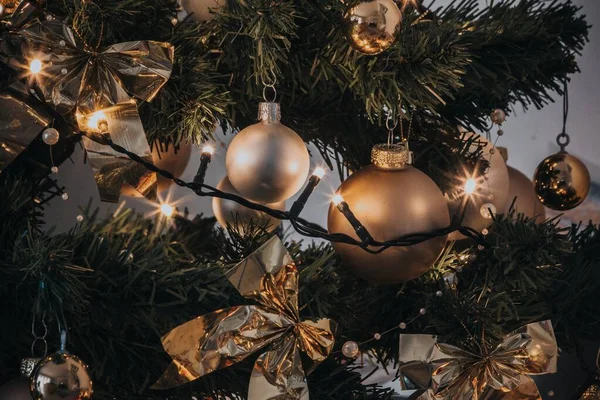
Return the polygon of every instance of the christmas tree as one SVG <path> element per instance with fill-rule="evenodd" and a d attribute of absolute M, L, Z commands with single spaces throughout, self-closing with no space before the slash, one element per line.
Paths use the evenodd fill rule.
<path fill-rule="evenodd" d="M 394 390 L 366 382 L 359 371 L 365 357 L 375 360 L 422 399 L 542 398 L 530 375 L 556 372 L 557 352 L 580 354 L 584 343 L 600 338 L 600 236 L 594 223 L 561 227 L 558 218 L 544 218 L 544 206 L 558 210 L 573 209 L 585 199 L 591 180 L 584 164 L 564 150 L 570 140 L 565 127 L 557 139 L 563 150 L 541 162 L 533 182 L 506 167 L 503 150 L 494 144 L 513 105 L 541 108 L 557 93 L 563 96 L 566 126 L 569 76 L 578 72 L 576 57 L 587 43 L 589 26 L 581 9 L 570 1 L 500 0 L 479 8 L 477 0 L 457 0 L 439 9 L 417 0 L 181 0 L 0 0 L 0 303 L 0 399 L 308 399 L 393 399 Z M 44 228 L 45 205 L 56 196 L 69 197 L 54 175 L 78 146 L 84 147 L 103 201 L 117 204 L 122 193 L 157 201 L 157 215 L 148 217 L 119 206 L 105 219 L 92 206 L 82 211 L 75 228 L 60 234 Z M 157 200 L 157 185 L 175 184 L 200 197 L 212 198 L 216 218 L 189 215 Z M 326 229 L 302 217 L 304 205 L 327 171 L 344 180 L 332 200 Z M 190 183 L 151 155 L 151 149 L 170 151 L 175 160 L 191 142 L 202 147 L 200 170 Z M 216 188 L 204 183 L 217 126 L 236 136 L 227 151 L 227 176 Z M 327 164 L 311 172 L 306 142 L 315 145 Z M 278 226 L 283 220 L 305 241 L 290 240 Z M 287 208 L 283 202 L 299 192 L 300 196 Z"/>

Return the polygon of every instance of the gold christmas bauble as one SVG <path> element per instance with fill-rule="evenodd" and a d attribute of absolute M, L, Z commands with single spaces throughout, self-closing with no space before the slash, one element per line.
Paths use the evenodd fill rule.
<path fill-rule="evenodd" d="M 362 168 L 342 183 L 338 190 L 356 217 L 366 228 L 375 240 L 382 242 L 395 239 L 408 234 L 427 232 L 449 226 L 450 220 L 448 210 L 444 197 L 437 185 L 425 174 L 396 156 L 404 151 L 403 145 L 394 145 L 392 149 L 387 150 L 384 145 L 379 145 L 374 148 L 372 156 L 373 165 Z M 428 270 L 433 264 L 445 246 L 447 236 L 442 236 L 409 247 L 391 247 L 378 254 L 371 254 L 359 247 L 338 243 L 333 243 L 334 250 L 340 255 L 344 264 L 353 270 L 356 275 L 373 283 L 384 283 L 389 284 L 403 282 L 416 278 Z M 358 239 L 354 230 L 343 214 L 332 203 L 328 215 L 328 232 L 333 233 L 343 233 Z"/>
<path fill-rule="evenodd" d="M 29 380 L 25 377 L 20 377 L 12 380 L 0 387 L 0 400 L 32 400 L 30 389 L 30 384 Z"/>
<path fill-rule="evenodd" d="M 186 14 L 190 15 L 190 19 L 197 21 L 207 21 L 213 18 L 214 14 L 209 11 L 211 10 L 216 11 L 221 8 L 225 4 L 225 0 L 181 0 L 181 5 Z"/>
<path fill-rule="evenodd" d="M 169 145 L 168 148 L 159 144 L 153 145 L 152 156 L 152 161 L 157 167 L 170 172 L 175 176 L 179 178 L 182 176 L 190 160 L 193 145 L 190 143 L 181 143 L 177 149 L 173 145 Z M 158 174 L 158 191 L 161 192 L 169 188 L 173 183 L 173 181 Z"/>
<path fill-rule="evenodd" d="M 227 175 L 231 183 L 239 193 L 247 199 L 262 203 L 274 203 L 283 201 L 289 198 L 302 188 L 308 176 L 310 165 L 309 153 L 303 140 L 291 129 L 280 123 L 280 109 L 278 103 L 261 103 L 259 110 L 260 122 L 247 127 L 238 133 L 232 141 L 227 151 L 226 158 Z"/>
<path fill-rule="evenodd" d="M 281 224 L 279 220 L 259 211 L 247 208 L 236 202 L 229 200 L 213 197 L 212 204 L 213 212 L 219 223 L 222 227 L 232 226 L 244 236 L 252 232 L 248 231 L 250 220 L 254 223 L 251 225 L 255 228 L 263 228 L 270 232 L 277 228 Z M 217 184 L 217 189 L 224 192 L 237 195 L 239 194 L 232 185 L 227 176 Z M 285 210 L 285 202 L 278 202 L 280 203 L 267 204 L 268 207 L 279 210 Z"/>
<path fill-rule="evenodd" d="M 509 178 L 509 188 L 508 199 L 502 211 L 503 213 L 507 213 L 514 199 L 514 203 L 513 207 L 516 213 L 521 214 L 529 218 L 535 218 L 539 223 L 545 219 L 545 209 L 536 196 L 533 183 L 529 178 L 521 172 L 507 165 Z"/>
<path fill-rule="evenodd" d="M 565 152 L 559 152 L 544 159 L 538 166 L 534 174 L 534 185 L 537 196 L 544 206 L 554 210 L 563 211 L 573 209 L 583 202 L 587 196 L 589 192 L 591 182 L 589 172 L 586 166 L 576 157 Z"/>
<path fill-rule="evenodd" d="M 88 400 L 92 398 L 92 382 L 88 372 L 88 368 L 77 356 L 64 352 L 59 352 L 46 357 L 39 362 L 32 374 L 30 386 L 31 394 L 33 400 Z"/>
<path fill-rule="evenodd" d="M 344 16 L 344 23 L 347 37 L 349 42 L 352 47 L 361 53 L 369 55 L 376 55 L 388 49 L 394 42 L 401 25 L 402 15 L 401 11 L 393 0 L 365 0 L 348 9 Z"/>
<path fill-rule="evenodd" d="M 451 215 L 459 218 L 463 216 L 460 225 L 470 227 L 480 232 L 491 225 L 493 221 L 492 217 L 489 213 L 490 208 L 494 212 L 503 210 L 508 199 L 509 183 L 508 169 L 500 151 L 484 138 L 473 133 L 466 136 L 466 139 L 473 139 L 472 150 L 474 151 L 480 143 L 485 143 L 482 152 L 482 158 L 489 162 L 489 169 L 484 176 L 473 178 L 474 188 L 473 193 L 465 193 L 462 197 L 447 200 Z M 456 231 L 449 235 L 449 240 L 463 240 L 465 236 Z"/>

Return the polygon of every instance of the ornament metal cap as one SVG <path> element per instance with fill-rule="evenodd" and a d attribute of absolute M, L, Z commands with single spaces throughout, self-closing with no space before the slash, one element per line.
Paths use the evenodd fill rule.
<path fill-rule="evenodd" d="M 270 102 L 260 102 L 259 105 L 258 115 L 257 119 L 264 122 L 279 122 L 281 119 L 281 112 L 280 103 Z"/>
<path fill-rule="evenodd" d="M 397 170 L 402 169 L 411 164 L 412 160 L 411 153 L 407 145 L 403 144 L 377 144 L 372 148 L 371 155 L 371 163 L 377 168 L 385 170 Z"/>

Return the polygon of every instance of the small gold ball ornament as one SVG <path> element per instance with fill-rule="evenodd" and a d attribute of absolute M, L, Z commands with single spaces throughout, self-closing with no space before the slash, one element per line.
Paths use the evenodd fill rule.
<path fill-rule="evenodd" d="M 395 42 L 397 33 L 401 27 L 402 14 L 396 3 L 392 0 L 365 0 L 348 9 L 344 16 L 344 23 L 347 37 L 350 45 L 359 52 L 368 55 L 376 55 L 386 50 Z"/>
<path fill-rule="evenodd" d="M 213 197 L 212 203 L 213 211 L 220 225 L 225 228 L 229 225 L 235 228 L 240 234 L 245 235 L 249 234 L 249 224 L 251 220 L 254 228 L 263 228 L 270 232 L 279 226 L 281 221 L 262 212 L 248 208 L 234 201 Z M 217 185 L 217 189 L 226 193 L 239 195 L 226 175 Z M 266 204 L 269 208 L 280 210 L 285 210 L 285 202 L 270 204 Z"/>
<path fill-rule="evenodd" d="M 208 21 L 214 17 L 214 11 L 218 11 L 225 4 L 225 0 L 181 0 L 181 5 L 186 14 L 189 15 L 191 20 L 200 22 L 204 21 Z"/>
<path fill-rule="evenodd" d="M 259 116 L 260 122 L 247 127 L 238 133 L 232 141 L 227 151 L 226 158 L 226 165 L 227 175 L 231 183 L 240 194 L 247 199 L 262 203 L 275 203 L 283 201 L 291 197 L 302 188 L 308 176 L 310 165 L 310 157 L 305 143 L 296 132 L 280 123 L 281 116 L 279 103 L 265 102 L 259 105 Z"/>
<path fill-rule="evenodd" d="M 88 400 L 92 398 L 92 381 L 89 375 L 87 366 L 76 356 L 64 351 L 60 351 L 42 359 L 37 365 L 34 370 L 31 377 L 30 389 L 33 400 Z"/>
<path fill-rule="evenodd" d="M 589 192 L 591 181 L 589 172 L 586 166 L 576 157 L 563 151 L 545 158 L 538 166 L 534 174 L 534 185 L 536 194 L 541 203 L 548 208 L 559 211 L 564 211 L 572 209 L 581 204 L 585 199 Z"/>
<path fill-rule="evenodd" d="M 395 239 L 408 234 L 427 232 L 447 227 L 450 223 L 448 208 L 441 190 L 426 174 L 409 165 L 409 152 L 405 145 L 399 144 L 389 146 L 384 144 L 373 147 L 372 154 L 372 165 L 362 168 L 342 183 L 338 190 L 356 217 L 365 227 L 375 240 L 381 242 Z M 333 243 L 334 250 L 340 255 L 344 264 L 353 270 L 356 275 L 373 283 L 382 283 L 389 284 L 405 282 L 421 275 L 431 267 L 443 249 L 446 243 L 446 236 L 441 236 L 412 246 L 402 247 L 391 247 L 377 254 L 372 254 L 359 247 L 340 243 Z M 341 212 L 332 203 L 328 215 L 328 229 L 330 233 L 343 233 L 359 239 L 351 225 Z"/>
<path fill-rule="evenodd" d="M 465 140 L 473 139 L 471 151 L 475 151 L 479 144 L 483 144 L 482 158 L 490 163 L 485 177 L 477 177 L 470 179 L 467 183 L 472 183 L 474 187 L 467 191 L 464 196 L 456 199 L 448 199 L 448 205 L 452 216 L 462 216 L 464 211 L 464 215 L 459 225 L 470 227 L 479 232 L 491 225 L 493 220 L 489 214 L 490 209 L 499 211 L 503 209 L 508 199 L 509 182 L 508 169 L 500 151 L 494 151 L 494 145 L 476 133 L 468 133 Z M 449 235 L 449 240 L 461 240 L 467 238 L 456 230 Z M 495 206 L 490 208 L 489 204 Z"/>

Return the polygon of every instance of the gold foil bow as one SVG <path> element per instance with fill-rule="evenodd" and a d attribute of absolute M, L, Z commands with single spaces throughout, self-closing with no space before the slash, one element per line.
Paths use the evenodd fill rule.
<path fill-rule="evenodd" d="M 94 170 L 102 201 L 117 202 L 123 185 L 129 194 L 140 194 L 152 200 L 156 198 L 156 174 L 139 167 L 132 161 L 102 144 L 100 132 L 97 126 L 99 111 L 106 122 L 112 141 L 141 156 L 151 159 L 150 149 L 138 114 L 136 101 L 131 96 L 144 101 L 151 101 L 171 75 L 174 53 L 173 46 L 167 43 L 148 41 L 135 41 L 116 44 L 100 51 L 87 44 L 64 23 L 50 14 L 46 18 L 32 17 L 24 21 L 20 18 L 12 36 L 20 41 L 24 59 L 28 61 L 35 58 L 42 62 L 42 71 L 35 76 L 35 81 L 46 101 L 62 114 L 75 110 L 78 124 L 87 135 L 84 142 L 90 162 Z"/>
<path fill-rule="evenodd" d="M 238 306 L 209 313 L 187 322 L 175 328 L 162 338 L 163 348 L 173 357 L 173 362 L 154 385 L 153 389 L 168 389 L 194 380 L 215 370 L 227 367 L 242 360 L 265 347 L 270 346 L 255 362 L 249 386 L 248 399 L 253 400 L 309 400 L 306 377 L 319 363 L 327 358 L 333 348 L 335 323 L 327 318 L 314 322 L 300 320 L 298 306 L 298 273 L 295 265 L 283 244 L 277 237 L 273 237 L 225 275 L 244 297 L 256 301 L 259 305 Z M 301 359 L 301 352 L 305 355 L 304 365 Z"/>
<path fill-rule="evenodd" d="M 536 375 L 556 372 L 557 360 L 557 345 L 551 322 L 547 321 L 529 324 L 506 336 L 503 342 L 488 354 L 484 348 L 480 354 L 475 354 L 451 345 L 437 342 L 437 337 L 428 335 L 400 335 L 400 373 L 421 388 L 426 390 L 418 399 L 423 400 L 505 400 L 516 399 L 541 400 L 541 396 L 535 383 L 529 375 Z"/>

